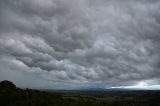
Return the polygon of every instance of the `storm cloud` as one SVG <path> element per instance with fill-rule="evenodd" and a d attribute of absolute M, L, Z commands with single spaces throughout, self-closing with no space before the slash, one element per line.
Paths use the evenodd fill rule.
<path fill-rule="evenodd" d="M 107 87 L 110 86 L 128 86 L 136 84 L 143 81 L 149 85 L 160 85 L 160 4 L 160 0 L 1 0 L 0 3 L 0 80 L 10 80 L 22 87 L 56 88 L 73 88 L 85 86 L 99 85 Z"/>

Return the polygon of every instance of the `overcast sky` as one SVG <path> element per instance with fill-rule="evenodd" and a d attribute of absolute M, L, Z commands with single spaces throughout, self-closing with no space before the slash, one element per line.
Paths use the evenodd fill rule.
<path fill-rule="evenodd" d="M 141 84 L 149 86 L 158 85 L 160 84 L 160 0 L 0 0 L 0 80 L 9 80 L 14 82 L 18 86 L 22 87 L 60 89 L 69 89 L 91 87 L 130 86 Z"/>

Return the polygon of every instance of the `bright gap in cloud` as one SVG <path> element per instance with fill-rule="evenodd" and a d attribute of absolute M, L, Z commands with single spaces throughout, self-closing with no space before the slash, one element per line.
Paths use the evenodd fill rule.
<path fill-rule="evenodd" d="M 131 86 L 122 86 L 114 87 L 110 87 L 114 89 L 114 88 L 123 89 L 135 89 L 139 90 L 137 89 L 146 90 L 160 90 L 160 85 L 148 85 L 145 81 L 141 81 L 136 84 Z"/>

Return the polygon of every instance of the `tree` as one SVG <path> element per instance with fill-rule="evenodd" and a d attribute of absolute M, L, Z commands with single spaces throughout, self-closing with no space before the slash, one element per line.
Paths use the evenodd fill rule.
<path fill-rule="evenodd" d="M 12 82 L 5 80 L 3 81 L 1 81 L 0 84 L 0 88 L 8 88 L 15 89 L 16 87 Z"/>

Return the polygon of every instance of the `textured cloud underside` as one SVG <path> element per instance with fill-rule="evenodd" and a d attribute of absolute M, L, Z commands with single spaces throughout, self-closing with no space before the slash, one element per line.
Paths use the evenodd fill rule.
<path fill-rule="evenodd" d="M 42 87 L 70 88 L 80 86 L 80 84 L 85 85 L 98 83 L 107 86 L 118 86 L 133 85 L 140 81 L 145 81 L 149 84 L 160 84 L 160 33 L 160 0 L 75 0 L 1 0 L 0 3 L 0 76 L 0 80 L 9 79 L 21 86 Z M 75 83 L 81 83 L 76 86 Z"/>

